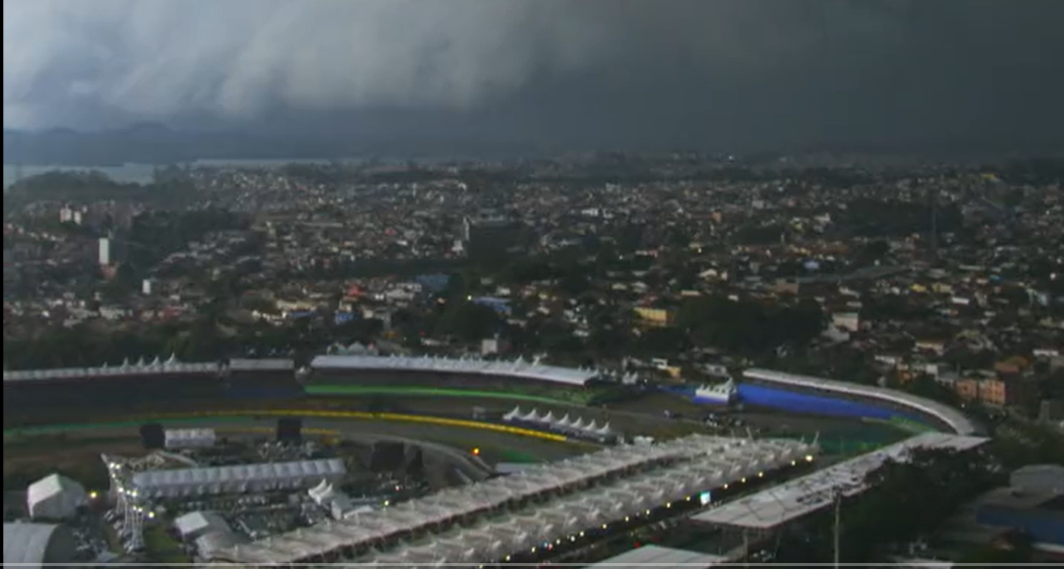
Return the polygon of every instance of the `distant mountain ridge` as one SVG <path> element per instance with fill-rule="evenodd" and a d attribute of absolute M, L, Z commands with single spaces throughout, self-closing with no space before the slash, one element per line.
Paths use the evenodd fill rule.
<path fill-rule="evenodd" d="M 120 165 L 124 163 L 169 164 L 208 159 L 340 159 L 358 157 L 386 157 L 397 158 L 475 156 L 486 158 L 554 155 L 576 151 L 603 150 L 592 143 L 597 137 L 568 137 L 563 133 L 524 133 L 529 140 L 514 142 L 522 138 L 520 129 L 488 128 L 476 121 L 459 117 L 441 120 L 430 117 L 388 117 L 374 121 L 360 121 L 358 130 L 341 127 L 251 131 L 180 131 L 158 123 L 142 123 L 111 130 L 84 132 L 64 128 L 36 131 L 3 129 L 4 162 L 8 164 L 90 166 Z M 798 151 L 799 156 L 821 152 L 846 154 L 862 147 L 873 155 L 956 157 L 962 155 L 981 158 L 1026 155 L 1046 155 L 1045 149 L 1058 149 L 1048 154 L 1059 156 L 1064 144 L 1058 141 L 1033 145 L 1031 152 L 1007 146 L 924 141 L 914 146 L 821 143 Z M 636 152 L 649 149 L 646 142 L 624 144 L 625 140 L 615 139 L 613 150 Z M 772 154 L 787 155 L 793 153 L 778 148 Z"/>
<path fill-rule="evenodd" d="M 372 156 L 407 157 L 453 155 L 517 155 L 536 150 L 527 146 L 489 140 L 462 133 L 449 134 L 445 132 L 419 137 L 405 133 L 387 134 L 380 131 L 361 136 L 336 132 L 321 134 L 274 132 L 249 133 L 240 131 L 190 132 L 176 131 L 164 125 L 147 123 L 120 129 L 94 132 L 80 132 L 68 129 L 55 129 L 37 132 L 7 129 L 3 133 L 4 162 L 9 164 L 95 166 L 116 165 L 126 163 L 169 164 L 208 159 L 337 159 Z"/>
<path fill-rule="evenodd" d="M 92 132 L 81 132 L 65 128 L 40 131 L 3 130 L 4 163 L 83 165 L 111 165 L 131 162 L 142 163 L 175 163 L 210 157 L 218 153 L 228 153 L 251 150 L 255 153 L 266 151 L 267 148 L 248 148 L 250 140 L 237 134 L 189 133 L 175 131 L 161 124 L 144 123 L 120 129 Z"/>

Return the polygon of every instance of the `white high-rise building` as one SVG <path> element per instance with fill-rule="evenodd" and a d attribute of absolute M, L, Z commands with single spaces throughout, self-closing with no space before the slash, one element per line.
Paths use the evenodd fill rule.
<path fill-rule="evenodd" d="M 105 237 L 99 239 L 99 248 L 98 261 L 100 265 L 105 266 L 110 265 L 112 260 L 112 239 Z"/>

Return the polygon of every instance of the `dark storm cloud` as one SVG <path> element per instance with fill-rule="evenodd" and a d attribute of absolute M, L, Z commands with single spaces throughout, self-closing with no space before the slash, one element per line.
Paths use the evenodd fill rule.
<path fill-rule="evenodd" d="M 296 123 L 314 116 L 348 116 L 399 109 L 462 118 L 485 127 L 574 140 L 729 141 L 738 143 L 934 139 L 1053 136 L 1063 122 L 1061 111 L 1064 2 L 1056 0 L 435 0 L 4 0 L 4 125 L 33 126 L 199 115 L 259 122 L 286 115 Z"/>

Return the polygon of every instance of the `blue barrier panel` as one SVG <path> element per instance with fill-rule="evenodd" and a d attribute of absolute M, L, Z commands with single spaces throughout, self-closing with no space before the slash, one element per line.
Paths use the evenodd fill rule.
<path fill-rule="evenodd" d="M 1006 507 L 984 506 L 977 511 L 976 519 L 979 524 L 1002 528 L 1021 529 L 1027 532 L 1035 542 L 1050 543 L 1056 545 L 1064 545 L 1064 512 L 1058 512 L 1045 509 L 1035 509 L 1025 511 Z"/>
<path fill-rule="evenodd" d="M 739 400 L 745 404 L 783 410 L 790 412 L 887 420 L 902 418 L 918 422 L 923 422 L 921 418 L 881 406 L 847 399 L 837 398 L 751 384 L 740 384 L 738 388 Z"/>

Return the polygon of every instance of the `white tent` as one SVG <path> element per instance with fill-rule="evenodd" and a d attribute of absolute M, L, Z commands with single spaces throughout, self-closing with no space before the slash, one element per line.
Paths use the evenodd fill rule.
<path fill-rule="evenodd" d="M 174 522 L 174 526 L 185 540 L 194 540 L 204 535 L 217 532 L 230 532 L 231 528 L 229 524 L 217 514 L 213 512 L 198 511 L 187 514 L 178 518 Z"/>
<path fill-rule="evenodd" d="M 327 480 L 323 479 L 320 484 L 315 487 L 308 490 L 308 494 L 315 503 L 320 506 L 324 503 L 327 503 L 334 496 L 335 492 L 332 484 Z"/>
<path fill-rule="evenodd" d="M 165 445 L 167 449 L 208 448 L 214 446 L 216 439 L 216 432 L 212 429 L 169 429 L 165 431 Z"/>
<path fill-rule="evenodd" d="M 87 505 L 88 499 L 85 489 L 78 483 L 70 479 L 57 474 L 53 474 L 29 486 L 27 493 L 27 508 L 32 519 L 57 520 L 64 520 L 72 518 L 76 515 L 79 508 Z"/>
<path fill-rule="evenodd" d="M 3 565 L 30 568 L 36 568 L 55 564 L 63 566 L 73 563 L 77 557 L 77 541 L 71 530 L 67 526 L 23 523 L 5 523 L 3 527 Z"/>
<path fill-rule="evenodd" d="M 503 416 L 503 420 L 508 421 L 520 420 L 522 416 L 521 417 L 521 412 L 520 407 L 515 407 L 515 408 Z"/>

